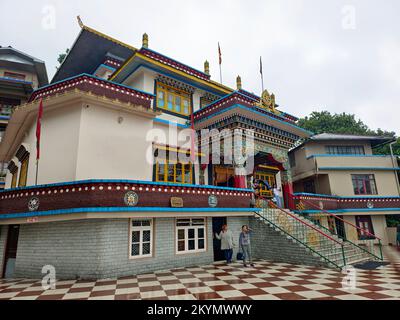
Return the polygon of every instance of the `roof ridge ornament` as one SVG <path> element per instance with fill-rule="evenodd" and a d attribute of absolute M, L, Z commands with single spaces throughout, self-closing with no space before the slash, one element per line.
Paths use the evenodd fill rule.
<path fill-rule="evenodd" d="M 80 28 L 84 28 L 84 25 L 81 19 L 80 15 L 78 15 L 77 18 L 78 23 L 80 27 Z"/>
<path fill-rule="evenodd" d="M 281 114 L 280 113 L 277 109 L 276 111 L 276 105 L 275 96 L 272 92 L 272 94 L 269 94 L 268 90 L 264 90 L 261 95 L 261 97 L 259 103 L 256 103 L 256 106 L 264 109 L 268 109 L 273 112 L 277 114 Z"/>

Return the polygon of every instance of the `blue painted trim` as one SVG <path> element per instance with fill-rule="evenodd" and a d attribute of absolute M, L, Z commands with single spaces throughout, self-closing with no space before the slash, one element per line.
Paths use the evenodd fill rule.
<path fill-rule="evenodd" d="M 18 79 L 16 79 L 8 77 L 0 77 L 0 80 L 4 80 L 6 81 L 19 83 L 24 84 L 33 85 L 33 82 L 26 81 Z"/>
<path fill-rule="evenodd" d="M 104 64 L 100 64 L 97 68 L 93 74 L 93 77 L 101 67 L 103 67 L 111 71 L 115 72 L 116 68 L 111 67 Z"/>
<path fill-rule="evenodd" d="M 319 170 L 322 170 L 327 171 L 325 170 L 340 171 L 344 170 L 353 171 L 358 171 L 362 170 L 371 171 L 400 171 L 400 168 L 394 168 L 376 167 L 318 167 Z"/>
<path fill-rule="evenodd" d="M 144 64 L 140 64 L 130 72 L 119 82 L 123 82 L 135 72 L 140 68 L 142 67 L 146 69 L 151 70 L 158 73 L 176 80 L 187 84 L 194 87 L 205 91 L 216 95 L 221 96 L 221 92 L 213 91 L 208 88 L 209 87 L 198 85 L 192 82 L 188 82 L 188 81 L 170 74 L 170 73 L 165 72 L 159 68 L 152 67 Z"/>
<path fill-rule="evenodd" d="M 0 116 L 0 120 L 8 120 L 12 117 L 7 116 Z"/>
<path fill-rule="evenodd" d="M 88 184 L 114 183 L 127 184 L 144 184 L 156 186 L 173 187 L 180 187 L 193 188 L 215 190 L 233 191 L 240 192 L 253 192 L 253 189 L 243 189 L 227 187 L 221 187 L 200 185 L 186 184 L 182 184 L 168 183 L 148 181 L 132 180 L 105 179 L 91 179 L 89 180 L 84 180 L 67 182 L 51 184 L 47 184 L 35 186 L 22 187 L 11 189 L 4 190 L 0 191 L 0 193 L 4 192 L 28 190 L 40 188 L 57 187 L 73 185 Z"/>
<path fill-rule="evenodd" d="M 323 210 L 329 213 L 343 213 L 356 212 L 354 213 L 361 212 L 377 212 L 396 211 L 400 211 L 400 208 L 381 208 L 367 209 L 369 208 L 363 209 L 358 209 L 348 209 L 328 210 Z M 311 214 L 320 214 L 321 212 L 321 210 L 306 210 L 302 211 L 297 210 L 293 211 L 298 214 L 302 214 L 306 213 Z"/>
<path fill-rule="evenodd" d="M 288 122 L 280 120 L 270 116 L 267 114 L 265 114 L 253 109 L 239 104 L 236 104 L 228 108 L 226 108 L 216 113 L 212 114 L 212 115 L 199 120 L 199 122 L 202 122 L 217 115 L 224 113 L 235 108 L 238 108 L 246 110 L 268 118 L 274 121 L 276 121 L 289 126 L 297 129 L 310 135 L 311 134 L 313 134 L 307 130 L 304 129 Z"/>
<path fill-rule="evenodd" d="M 104 79 L 86 73 L 82 73 L 82 74 L 77 75 L 61 80 L 56 82 L 39 88 L 33 91 L 32 95 L 33 94 L 38 91 L 46 88 L 51 87 L 55 85 L 83 76 L 85 76 L 99 80 L 112 84 L 122 87 L 132 90 L 137 91 L 137 92 L 152 96 L 153 97 L 157 97 L 152 93 L 146 92 L 135 88 L 118 83 Z"/>
<path fill-rule="evenodd" d="M 169 125 L 174 125 L 180 128 L 186 129 L 191 127 L 190 126 L 184 125 L 176 122 L 170 121 L 164 119 L 154 118 L 153 121 L 156 122 L 157 122 Z"/>
<path fill-rule="evenodd" d="M 55 210 L 36 212 L 30 212 L 11 214 L 1 214 L 0 219 L 26 218 L 31 217 L 50 216 L 54 215 L 69 214 L 79 213 L 110 212 L 155 212 L 181 212 L 185 213 L 202 212 L 257 212 L 261 210 L 256 208 L 178 208 L 156 207 L 97 207 L 99 208 L 93 207 L 95 208 L 81 208 L 65 209 Z"/>
<path fill-rule="evenodd" d="M 321 194 L 303 193 L 295 193 L 292 195 L 297 196 L 317 197 L 333 198 L 340 199 L 357 199 L 361 200 L 370 199 L 400 199 L 400 196 L 362 196 L 364 197 L 358 196 L 338 196 Z"/>
<path fill-rule="evenodd" d="M 316 154 L 308 156 L 307 155 L 307 159 L 309 159 L 319 157 L 386 157 L 392 157 L 389 155 L 355 155 L 351 154 L 347 155 L 325 154 Z"/>

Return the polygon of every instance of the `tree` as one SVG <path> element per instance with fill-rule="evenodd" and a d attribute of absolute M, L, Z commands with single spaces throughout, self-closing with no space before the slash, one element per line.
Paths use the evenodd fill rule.
<path fill-rule="evenodd" d="M 58 57 L 57 60 L 61 66 L 62 62 L 63 63 L 70 50 L 71 49 L 66 49 L 65 53 L 58 54 L 60 55 Z"/>
<path fill-rule="evenodd" d="M 371 129 L 353 114 L 342 113 L 340 114 L 332 114 L 326 110 L 321 112 L 312 112 L 309 116 L 299 119 L 298 124 L 299 126 L 316 134 L 323 133 L 351 134 L 360 135 L 384 136 L 391 137 L 396 137 L 396 133 L 379 129 L 375 131 Z M 390 149 L 389 145 L 384 145 L 386 146 L 376 148 L 374 151 L 375 154 L 390 154 Z M 400 155 L 400 139 L 397 139 L 397 143 L 393 147 L 394 152 L 396 155 Z"/>

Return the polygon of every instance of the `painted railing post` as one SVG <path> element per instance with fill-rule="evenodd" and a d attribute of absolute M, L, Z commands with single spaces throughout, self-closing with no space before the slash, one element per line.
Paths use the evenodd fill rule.
<path fill-rule="evenodd" d="M 343 243 L 341 248 L 342 248 L 343 263 L 343 267 L 346 267 L 347 264 L 346 259 L 344 245 Z"/>

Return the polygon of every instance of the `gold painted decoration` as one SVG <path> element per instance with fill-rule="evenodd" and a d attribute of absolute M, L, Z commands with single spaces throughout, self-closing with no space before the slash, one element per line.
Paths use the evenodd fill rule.
<path fill-rule="evenodd" d="M 318 237 L 316 233 L 315 232 L 310 230 L 307 234 L 307 241 L 308 245 L 314 247 L 318 247 L 320 246 L 320 242 Z"/>
<path fill-rule="evenodd" d="M 275 95 L 273 94 L 269 94 L 268 90 L 264 90 L 261 95 L 261 97 L 260 102 L 255 105 L 261 108 L 266 109 L 267 109 L 275 113 L 279 114 L 279 113 L 276 109 Z"/>
<path fill-rule="evenodd" d="M 301 201 L 297 204 L 296 205 L 296 209 L 299 211 L 303 211 L 305 210 L 305 206 L 303 202 Z"/>

